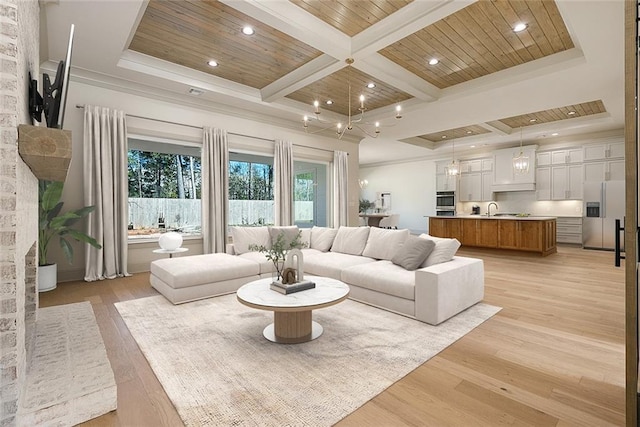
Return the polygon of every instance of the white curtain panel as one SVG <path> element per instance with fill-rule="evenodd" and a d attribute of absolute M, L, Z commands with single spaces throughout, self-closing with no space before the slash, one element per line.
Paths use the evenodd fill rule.
<path fill-rule="evenodd" d="M 348 224 L 348 153 L 340 151 L 334 151 L 333 172 L 333 210 L 334 214 L 333 219 L 333 227 L 338 227 L 342 225 L 347 226 Z"/>
<path fill-rule="evenodd" d="M 203 253 L 226 252 L 226 235 L 228 208 L 228 173 L 229 157 L 227 131 L 215 128 L 204 127 L 202 155 L 201 161 L 202 173 L 202 221 Z"/>
<path fill-rule="evenodd" d="M 127 132 L 126 121 L 124 112 L 103 107 L 86 105 L 84 111 L 84 168 L 83 172 L 84 182 L 84 204 L 96 206 L 94 212 L 89 215 L 87 221 L 87 233 L 98 241 L 102 245 L 102 249 L 97 249 L 85 243 L 85 281 L 92 281 L 127 276 L 128 237 L 127 233 L 128 203 Z"/>
<path fill-rule="evenodd" d="M 294 166 L 293 159 L 293 147 L 291 142 L 275 140 L 274 166 L 275 186 L 274 191 L 275 213 L 275 225 L 280 226 L 287 226 L 292 224 L 293 220 L 293 170 Z"/>

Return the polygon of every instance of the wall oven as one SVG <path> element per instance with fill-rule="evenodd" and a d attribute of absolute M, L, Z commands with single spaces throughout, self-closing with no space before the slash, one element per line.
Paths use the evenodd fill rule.
<path fill-rule="evenodd" d="M 455 216 L 456 212 L 455 211 L 456 207 L 455 192 L 451 191 L 445 191 L 441 192 L 436 192 L 436 216 Z"/>

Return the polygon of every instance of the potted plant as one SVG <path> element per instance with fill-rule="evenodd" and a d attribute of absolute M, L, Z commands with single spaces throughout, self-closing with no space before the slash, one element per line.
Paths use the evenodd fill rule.
<path fill-rule="evenodd" d="M 94 210 L 94 206 L 89 206 L 73 211 L 61 213 L 63 205 L 61 199 L 63 188 L 63 182 L 57 182 L 39 181 L 39 229 L 38 248 L 39 254 L 38 291 L 46 291 L 55 289 L 57 281 L 57 265 L 48 263 L 48 250 L 53 238 L 58 236 L 60 246 L 67 260 L 71 265 L 73 258 L 73 248 L 67 239 L 68 238 L 87 243 L 99 249 L 102 247 L 95 239 L 71 227 Z"/>
<path fill-rule="evenodd" d="M 359 212 L 362 213 L 366 213 L 370 208 L 371 210 L 374 206 L 375 208 L 375 203 L 366 199 L 360 199 L 359 202 Z"/>
<path fill-rule="evenodd" d="M 274 281 L 281 281 L 285 263 L 287 251 L 293 249 L 300 249 L 306 247 L 306 243 L 301 241 L 301 231 L 299 231 L 293 240 L 287 241 L 284 232 L 279 233 L 275 242 L 274 241 L 269 249 L 262 245 L 254 245 L 256 244 L 249 245 L 249 249 L 253 251 L 258 251 L 265 254 L 265 257 L 269 260 L 273 262 L 275 270 L 274 273 Z"/>

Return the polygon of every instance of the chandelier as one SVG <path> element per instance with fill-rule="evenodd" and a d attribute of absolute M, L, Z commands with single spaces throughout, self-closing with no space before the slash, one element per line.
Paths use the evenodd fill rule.
<path fill-rule="evenodd" d="M 455 137 L 452 141 L 452 159 L 451 163 L 447 166 L 446 165 L 445 171 L 446 175 L 451 176 L 458 176 L 460 173 L 460 167 L 459 163 L 455 159 Z"/>
<path fill-rule="evenodd" d="M 529 169 L 529 157 L 524 155 L 522 148 L 522 125 L 520 128 L 520 151 L 518 155 L 513 158 L 513 168 L 516 173 L 520 174 L 524 174 L 528 173 Z"/>
<path fill-rule="evenodd" d="M 319 123 L 328 126 L 313 132 L 309 132 L 308 125 L 311 118 L 307 115 L 303 116 L 303 121 L 305 132 L 312 134 L 318 133 L 334 127 L 338 136 L 338 139 L 342 139 L 346 131 L 351 131 L 355 127 L 370 137 L 375 138 L 380 134 L 380 122 L 371 123 L 364 121 L 364 114 L 367 109 L 364 104 L 365 98 L 363 94 L 360 94 L 358 112 L 352 117 L 351 87 L 350 76 L 351 66 L 355 60 L 348 57 L 345 61 L 347 65 L 348 106 L 348 117 L 346 123 L 324 121 L 320 116 L 320 103 L 317 99 L 313 102 L 315 119 Z M 401 110 L 401 106 L 397 105 L 395 111 L 395 119 L 402 119 Z"/>

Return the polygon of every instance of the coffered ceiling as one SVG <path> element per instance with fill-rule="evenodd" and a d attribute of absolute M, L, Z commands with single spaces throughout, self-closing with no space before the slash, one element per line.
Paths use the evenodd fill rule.
<path fill-rule="evenodd" d="M 59 4 L 46 6 L 48 40 L 64 40 L 65 24 L 76 22 L 78 42 L 74 48 L 74 65 L 86 74 L 97 73 L 163 91 L 178 102 L 233 106 L 236 112 L 277 117 L 302 131 L 302 115 L 311 117 L 310 128 L 316 132 L 323 126 L 315 120 L 313 101 L 319 101 L 320 118 L 345 122 L 350 110 L 356 114 L 363 94 L 366 122 L 381 121 L 382 134 L 376 140 L 354 130 L 354 137 L 361 139 L 361 162 L 366 163 L 433 155 L 444 136 L 450 135 L 473 144 L 505 145 L 519 140 L 519 127 L 526 127 L 525 138 L 540 144 L 539 137 L 553 131 L 567 136 L 622 128 L 622 59 L 623 1 L 451 0 L 253 0 L 166 0 L 79 1 L 61 0 Z M 89 50 L 83 39 L 91 39 L 96 31 L 103 37 Z M 49 43 L 49 57 L 59 58 L 58 45 Z M 204 93 L 196 101 L 187 94 L 191 87 Z M 396 106 L 402 106 L 402 120 L 394 119 Z M 107 24 L 100 17 L 110 14 L 117 19 Z M 253 27 L 253 36 L 241 33 L 244 26 Z M 527 26 L 523 31 L 513 31 L 519 22 Z M 206 64 L 211 60 L 218 62 L 216 68 Z M 336 135 L 333 130 L 326 130 L 326 136 Z"/>

